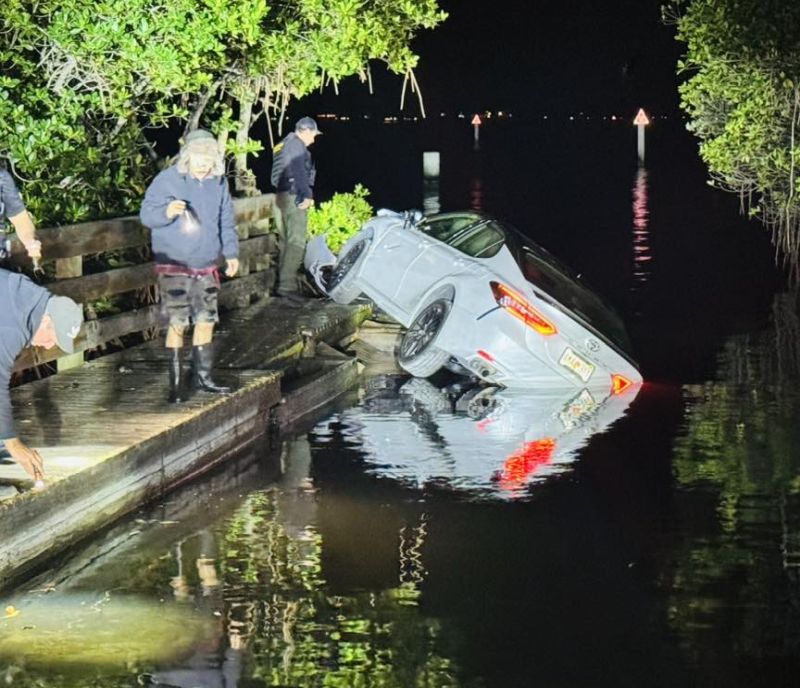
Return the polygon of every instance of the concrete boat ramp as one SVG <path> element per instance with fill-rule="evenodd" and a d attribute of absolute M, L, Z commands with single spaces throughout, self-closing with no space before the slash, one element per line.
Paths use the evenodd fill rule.
<path fill-rule="evenodd" d="M 256 441 L 273 437 L 283 428 L 353 387 L 358 375 L 358 363 L 330 346 L 352 337 L 371 310 L 366 306 L 339 306 L 329 302 L 311 301 L 300 309 L 280 308 L 264 302 L 228 313 L 216 337 L 218 381 L 232 384 L 236 391 L 226 398 L 198 392 L 180 406 L 167 404 L 166 358 L 162 338 L 106 356 L 85 365 L 11 390 L 20 437 L 43 454 L 49 484 L 40 491 L 29 490 L 33 483 L 15 463 L 0 464 L 0 484 L 4 498 L 0 505 L 0 587 L 7 587 L 57 554 L 134 509 L 219 464 Z"/>

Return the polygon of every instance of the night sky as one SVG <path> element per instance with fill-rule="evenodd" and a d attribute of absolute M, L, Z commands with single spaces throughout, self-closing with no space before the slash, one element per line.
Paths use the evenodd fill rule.
<path fill-rule="evenodd" d="M 509 110 L 520 116 L 560 115 L 583 112 L 593 115 L 624 113 L 643 105 L 650 112 L 674 112 L 677 108 L 675 65 L 682 48 L 673 38 L 675 28 L 661 23 L 661 0 L 531 0 L 440 0 L 440 4 L 451 16 L 435 30 L 421 33 L 413 45 L 421 59 L 417 74 L 429 113 L 447 111 Z M 385 113 L 398 110 L 402 78 L 383 74 L 380 65 L 374 69 L 376 94 L 370 97 L 366 88 L 353 78 L 343 85 L 339 99 L 331 91 L 305 99 L 306 107 L 317 111 Z M 408 99 L 405 110 L 409 115 L 419 114 L 415 100 Z"/>

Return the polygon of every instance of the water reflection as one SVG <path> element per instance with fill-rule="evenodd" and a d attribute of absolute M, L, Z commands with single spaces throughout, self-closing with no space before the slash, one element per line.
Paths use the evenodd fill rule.
<path fill-rule="evenodd" d="M 426 177 L 423 181 L 423 213 L 426 215 L 432 215 L 441 212 L 439 177 Z"/>
<path fill-rule="evenodd" d="M 634 293 L 640 291 L 650 278 L 651 269 L 650 265 L 652 258 L 650 245 L 649 226 L 648 181 L 647 170 L 643 167 L 638 167 L 633 190 L 633 202 L 632 206 L 633 220 L 633 282 L 632 289 Z"/>
<path fill-rule="evenodd" d="M 484 210 L 484 184 L 482 178 L 477 175 L 470 180 L 469 201 L 469 208 L 474 211 L 481 212 Z"/>
<path fill-rule="evenodd" d="M 665 583 L 670 599 L 671 621 L 686 645 L 703 658 L 735 648 L 740 661 L 763 661 L 767 658 L 800 657 L 800 453 L 800 428 L 796 422 L 800 409 L 800 328 L 795 297 L 781 296 L 774 303 L 772 329 L 758 336 L 740 336 L 729 341 L 720 355 L 716 381 L 684 390 L 689 404 L 685 424 L 676 442 L 673 466 L 679 489 L 679 507 L 686 524 L 679 546 L 668 556 L 675 573 Z M 716 670 L 704 658 L 700 664 L 707 673 Z"/>
<path fill-rule="evenodd" d="M 633 399 L 515 393 L 452 383 L 441 385 L 387 374 L 371 380 L 358 407 L 337 412 L 307 435 L 285 443 L 277 455 L 251 457 L 170 497 L 167 503 L 119 525 L 9 601 L 21 612 L 10 620 L 42 624 L 42 644 L 14 648 L 8 658 L 12 686 L 179 686 L 387 686 L 584 686 L 598 682 L 627 686 L 794 686 L 800 653 L 800 434 L 796 419 L 800 410 L 800 329 L 796 302 L 776 302 L 774 327 L 763 337 L 734 338 L 721 354 L 716 382 L 685 388 L 683 397 L 656 398 L 646 386 L 626 421 L 605 433 Z M 119 624 L 85 624 L 79 636 L 63 625 L 76 618 L 93 620 L 92 605 L 123 605 L 135 601 Z M 67 666 L 52 649 L 78 638 L 82 645 L 82 667 Z M 146 652 L 122 654 L 104 641 L 110 636 L 149 644 Z M 47 635 L 48 623 L 60 627 L 59 636 Z M 19 639 L 38 638 L 20 627 Z M 665 455 L 657 454 L 661 434 Z"/>
<path fill-rule="evenodd" d="M 437 387 L 426 379 L 380 376 L 373 379 L 362 404 L 335 416 L 317 427 L 314 432 L 315 441 L 321 444 L 339 434 L 361 447 L 369 470 L 376 474 L 394 479 L 413 487 L 469 491 L 475 497 L 517 499 L 526 495 L 530 485 L 566 471 L 580 450 L 593 435 L 603 432 L 624 413 L 638 392 L 600 397 L 586 389 L 576 393 L 574 389 L 514 391 L 459 382 Z"/>
<path fill-rule="evenodd" d="M 187 490 L 173 497 L 162 509 L 112 530 L 105 538 L 58 569 L 47 573 L 18 596 L 21 616 L 45 631 L 52 625 L 59 631 L 38 636 L 32 626 L 0 638 L 0 656 L 18 659 L 13 676 L 13 686 L 49 686 L 101 685 L 108 688 L 139 685 L 169 688 L 234 688 L 240 685 L 333 686 L 376 685 L 399 688 L 415 685 L 458 686 L 452 661 L 443 651 L 438 622 L 419 613 L 419 600 L 426 573 L 422 558 L 428 525 L 424 512 L 391 522 L 387 533 L 394 554 L 393 574 L 386 585 L 344 594 L 333 594 L 323 569 L 323 538 L 319 524 L 317 491 L 311 478 L 311 449 L 303 438 L 285 444 L 272 460 L 282 476 L 274 483 L 272 470 L 249 461 L 245 470 L 236 466 L 203 484 L 200 491 Z M 81 620 L 98 603 L 116 611 L 75 633 L 74 619 Z M 60 653 L 60 645 L 82 651 Z M 62 655 L 75 666 L 60 665 Z M 20 642 L 38 640 L 23 650 Z M 127 600 L 142 599 L 134 608 Z M 106 642 L 115 633 L 117 645 Z M 61 599 L 76 600 L 65 606 Z"/>

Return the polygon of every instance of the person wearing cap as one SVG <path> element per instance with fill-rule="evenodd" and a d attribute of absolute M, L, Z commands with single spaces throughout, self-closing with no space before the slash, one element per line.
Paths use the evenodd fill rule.
<path fill-rule="evenodd" d="M 37 481 L 44 477 L 43 460 L 37 451 L 29 447 L 18 437 L 14 424 L 9 389 L 9 385 L 16 358 L 28 344 L 49 349 L 57 346 L 67 353 L 74 353 L 74 340 L 79 333 L 83 320 L 83 308 L 67 297 L 51 295 L 48 290 L 34 283 L 24 275 L 0 269 L 0 302 L 3 306 L 0 310 L 0 438 L 11 457 L 18 463 Z"/>
<path fill-rule="evenodd" d="M 276 190 L 276 204 L 279 210 L 278 220 L 281 245 L 279 260 L 278 280 L 276 292 L 277 296 L 285 299 L 288 305 L 300 305 L 303 301 L 298 289 L 297 274 L 302 262 L 305 249 L 308 220 L 308 210 L 313 204 L 313 189 L 316 173 L 311 154 L 308 149 L 320 132 L 314 119 L 310 117 L 303 117 L 296 122 L 295 130 L 274 147 L 271 181 Z"/>
<path fill-rule="evenodd" d="M 169 355 L 169 401 L 176 404 L 185 397 L 181 381 L 181 355 L 186 327 L 193 323 L 193 370 L 192 381 L 194 388 L 217 394 L 229 393 L 231 388 L 219 385 L 212 379 L 213 355 L 212 343 L 214 327 L 218 320 L 219 263 L 224 258 L 226 275 L 233 276 L 238 270 L 239 245 L 231 196 L 225 173 L 224 159 L 216 138 L 208 131 L 197 129 L 187 135 L 175 163 L 158 174 L 147 189 L 140 213 L 141 222 L 151 229 L 151 242 L 162 305 L 168 320 L 166 345 Z"/>
<path fill-rule="evenodd" d="M 0 229 L 4 226 L 6 218 L 10 221 L 15 230 L 20 241 L 25 248 L 30 258 L 37 261 L 41 258 L 41 243 L 35 239 L 35 226 L 23 202 L 20 194 L 12 176 L 6 169 L 0 167 Z M 4 248 L 0 246 L 0 252 Z"/>

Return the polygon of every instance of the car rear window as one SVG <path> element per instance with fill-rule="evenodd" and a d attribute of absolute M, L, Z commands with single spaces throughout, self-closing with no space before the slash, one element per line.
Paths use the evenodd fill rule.
<path fill-rule="evenodd" d="M 526 244 L 522 246 L 519 252 L 519 265 L 526 279 L 584 321 L 605 338 L 626 354 L 631 355 L 631 345 L 624 325 L 617 313 L 596 294 L 572 277 L 567 269 L 545 251 Z"/>
<path fill-rule="evenodd" d="M 482 224 L 474 229 L 469 231 L 451 243 L 454 248 L 469 256 L 477 258 L 490 258 L 497 254 L 505 243 L 505 235 L 501 228 L 493 222 L 489 221 Z"/>
<path fill-rule="evenodd" d="M 444 243 L 448 243 L 461 232 L 482 219 L 480 216 L 469 213 L 458 213 L 460 214 L 441 215 L 425 220 L 417 226 L 419 230 Z"/>

